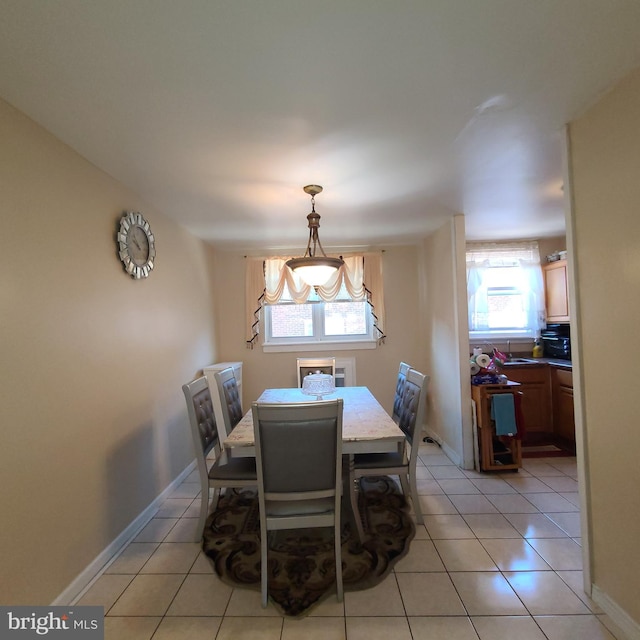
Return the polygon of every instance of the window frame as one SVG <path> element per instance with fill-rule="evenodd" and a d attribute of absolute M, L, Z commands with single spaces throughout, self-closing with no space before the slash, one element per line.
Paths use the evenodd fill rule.
<path fill-rule="evenodd" d="M 321 300 L 303 303 L 311 305 L 314 336 L 273 337 L 271 330 L 271 308 L 278 306 L 287 306 L 297 304 L 292 302 L 281 302 L 274 305 L 265 304 L 262 309 L 261 320 L 263 340 L 262 346 L 264 351 L 298 351 L 302 349 L 308 351 L 350 350 L 355 349 L 376 349 L 378 340 L 374 337 L 375 329 L 370 305 L 367 301 L 335 300 L 331 304 L 346 302 L 362 302 L 365 306 L 365 313 L 367 330 L 366 334 L 334 335 L 326 335 L 324 328 L 326 302 Z"/>
<path fill-rule="evenodd" d="M 504 283 L 504 287 L 516 289 L 521 295 L 527 295 L 529 304 L 539 296 L 544 301 L 544 285 L 542 277 L 538 246 L 537 242 L 530 242 L 500 243 L 493 243 L 489 245 L 479 246 L 473 243 L 467 245 L 467 274 L 469 274 L 469 256 L 475 254 L 477 264 L 478 254 L 482 254 L 487 263 L 486 269 L 511 267 L 531 269 L 535 265 L 540 272 L 538 286 L 542 288 L 538 291 L 532 284 L 537 278 L 530 279 L 528 287 L 519 282 Z M 471 344 L 476 344 L 506 339 L 527 342 L 533 340 L 539 335 L 540 327 L 531 324 L 531 305 L 529 308 L 525 327 L 496 327 L 492 328 L 488 326 L 477 329 L 471 329 L 471 308 L 478 308 L 472 305 L 469 295 L 469 282 L 467 282 L 467 297 L 469 306 L 468 323 L 469 340 Z M 488 291 L 498 285 L 486 283 L 487 297 L 487 310 L 489 299 Z"/>

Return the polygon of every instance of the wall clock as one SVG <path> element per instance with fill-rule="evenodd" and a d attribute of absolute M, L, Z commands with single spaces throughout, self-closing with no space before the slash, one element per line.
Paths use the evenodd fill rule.
<path fill-rule="evenodd" d="M 119 256 L 123 263 L 126 272 L 136 279 L 147 278 L 154 266 L 156 252 L 155 247 L 155 239 L 148 222 L 140 212 L 125 212 L 120 221 L 120 226 L 117 237 Z"/>

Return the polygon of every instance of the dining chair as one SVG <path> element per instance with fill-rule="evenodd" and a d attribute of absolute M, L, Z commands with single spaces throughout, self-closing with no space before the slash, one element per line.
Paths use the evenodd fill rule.
<path fill-rule="evenodd" d="M 392 412 L 392 419 L 397 423 L 399 423 L 401 402 L 406 380 L 407 373 L 411 367 L 410 365 L 404 362 L 400 362 L 396 382 L 396 387 Z"/>
<path fill-rule="evenodd" d="M 398 413 L 399 419 L 397 423 L 406 437 L 395 452 L 384 453 L 356 454 L 350 464 L 350 492 L 352 508 L 360 540 L 364 541 L 364 532 L 358 508 L 358 498 L 356 483 L 360 478 L 383 475 L 398 475 L 405 497 L 411 496 L 416 521 L 422 525 L 423 520 L 417 491 L 416 476 L 416 468 L 421 432 L 426 410 L 426 395 L 428 376 L 410 368 L 406 376 Z"/>
<path fill-rule="evenodd" d="M 216 388 L 212 396 L 213 401 L 214 413 L 218 427 L 218 432 L 222 443 L 233 429 L 243 417 L 242 401 L 234 371 L 231 366 L 220 371 L 214 371 L 214 379 L 216 384 Z"/>
<path fill-rule="evenodd" d="M 337 600 L 343 601 L 341 539 L 342 429 L 343 399 L 336 399 L 302 403 L 253 403 L 252 407 L 258 481 L 261 547 L 261 580 L 262 606 L 266 608 L 268 600 L 268 532 L 274 530 L 325 527 L 333 527 Z"/>
<path fill-rule="evenodd" d="M 185 396 L 198 469 L 201 483 L 201 496 L 200 515 L 196 532 L 196 541 L 201 539 L 210 507 L 214 509 L 222 488 L 244 488 L 258 485 L 254 458 L 233 458 L 222 455 L 220 435 L 214 414 L 211 394 L 206 377 L 203 376 L 183 385 L 182 389 Z M 214 459 L 211 465 L 209 458 L 213 451 Z M 215 490 L 209 503 L 211 488 Z"/>
<path fill-rule="evenodd" d="M 326 357 L 324 358 L 298 358 L 296 363 L 298 388 L 301 388 L 303 379 L 306 375 L 318 372 L 332 375 L 335 383 L 335 357 Z"/>

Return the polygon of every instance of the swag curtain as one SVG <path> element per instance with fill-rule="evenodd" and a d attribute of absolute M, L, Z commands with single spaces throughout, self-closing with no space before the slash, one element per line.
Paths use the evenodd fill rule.
<path fill-rule="evenodd" d="M 252 349 L 259 332 L 260 314 L 263 304 L 278 304 L 286 287 L 295 303 L 301 304 L 306 302 L 313 289 L 285 265 L 289 257 L 273 257 L 267 258 L 247 258 L 246 273 L 246 315 L 247 347 Z M 384 309 L 381 255 L 377 252 L 343 257 L 344 264 L 329 280 L 325 285 L 317 288 L 317 294 L 324 302 L 330 302 L 336 299 L 343 285 L 351 298 L 355 301 L 366 301 L 370 304 L 379 341 L 384 341 Z"/>
<path fill-rule="evenodd" d="M 313 289 L 290 269 L 284 266 L 288 258 L 270 258 L 265 261 L 265 297 L 264 302 L 268 304 L 275 304 L 280 301 L 286 284 L 293 301 L 298 304 L 306 302 Z M 343 284 L 351 298 L 355 301 L 365 300 L 363 256 L 343 257 L 344 263 L 331 277 L 325 284 L 317 288 L 317 296 L 327 303 L 335 300 Z"/>

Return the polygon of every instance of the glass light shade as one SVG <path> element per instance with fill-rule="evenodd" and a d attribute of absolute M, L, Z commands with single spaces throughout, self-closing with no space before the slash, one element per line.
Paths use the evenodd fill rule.
<path fill-rule="evenodd" d="M 286 264 L 297 274 L 298 274 L 305 283 L 311 286 L 321 286 L 326 283 L 329 279 L 340 267 L 344 262 L 338 258 L 322 257 L 304 257 L 290 260 Z"/>
<path fill-rule="evenodd" d="M 307 375 L 303 379 L 302 388 L 302 392 L 307 395 L 315 395 L 317 400 L 321 400 L 323 395 L 329 394 L 335 392 L 335 384 L 334 377 L 329 374 L 316 373 Z"/>

